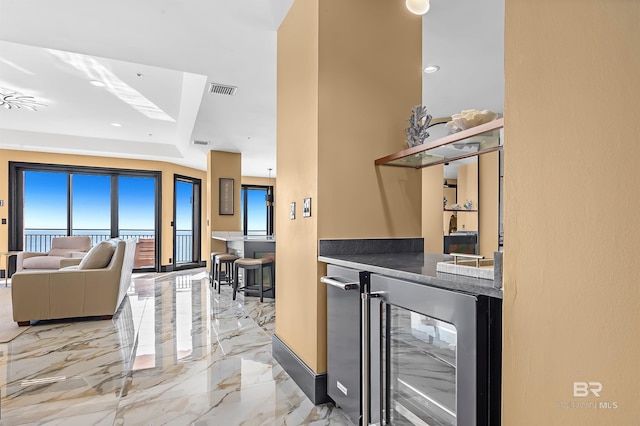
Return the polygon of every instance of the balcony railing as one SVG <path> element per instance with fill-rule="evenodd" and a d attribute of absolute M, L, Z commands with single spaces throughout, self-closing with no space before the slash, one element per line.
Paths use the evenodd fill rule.
<path fill-rule="evenodd" d="M 155 267 L 155 234 L 153 230 L 149 229 L 127 229 L 120 230 L 119 237 L 126 239 L 133 239 L 137 240 L 135 268 L 146 267 Z M 66 229 L 44 229 L 30 228 L 25 230 L 24 239 L 24 251 L 35 252 L 46 252 L 50 250 L 52 238 L 66 236 Z M 192 262 L 193 258 L 193 232 L 190 230 L 177 230 L 176 241 L 176 263 Z M 110 238 L 110 230 L 83 229 L 74 229 L 72 235 L 79 235 L 91 237 L 92 246 Z"/>

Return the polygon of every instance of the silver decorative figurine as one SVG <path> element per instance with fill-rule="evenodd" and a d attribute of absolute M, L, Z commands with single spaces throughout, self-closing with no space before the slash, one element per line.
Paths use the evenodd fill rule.
<path fill-rule="evenodd" d="M 405 130 L 407 136 L 406 140 L 407 144 L 410 148 L 424 143 L 425 139 L 428 138 L 429 134 L 427 130 L 432 119 L 431 115 L 427 113 L 427 108 L 421 105 L 417 105 L 412 108 L 412 115 L 406 120 L 409 122 L 409 126 Z"/>

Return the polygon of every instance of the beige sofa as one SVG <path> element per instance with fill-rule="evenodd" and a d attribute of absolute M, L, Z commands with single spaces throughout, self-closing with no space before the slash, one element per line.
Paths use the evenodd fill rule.
<path fill-rule="evenodd" d="M 71 266 L 55 271 L 24 271 L 15 273 L 12 277 L 12 294 L 13 318 L 20 326 L 29 325 L 31 320 L 37 320 L 99 316 L 109 320 L 117 310 L 125 296 L 131 280 L 136 241 L 113 239 L 101 242 L 92 248 L 77 266 Z"/>
<path fill-rule="evenodd" d="M 51 240 L 51 248 L 48 253 L 32 252 L 21 252 L 17 255 L 16 268 L 16 272 L 27 270 L 55 270 L 66 265 L 60 263 L 64 259 L 68 259 L 74 257 L 77 253 L 88 252 L 91 248 L 92 241 L 90 237 L 86 236 L 69 236 L 65 237 L 56 237 Z M 65 262 L 79 264 L 79 260 Z"/>

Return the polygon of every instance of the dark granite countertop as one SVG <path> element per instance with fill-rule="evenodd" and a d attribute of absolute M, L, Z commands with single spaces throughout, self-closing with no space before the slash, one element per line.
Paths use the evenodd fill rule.
<path fill-rule="evenodd" d="M 464 292 L 472 294 L 485 295 L 497 298 L 503 298 L 502 289 L 494 288 L 492 280 L 488 280 L 459 275 L 449 274 L 435 271 L 437 262 L 453 260 L 451 256 L 440 254 L 430 254 L 422 252 L 402 252 L 398 253 L 386 253 L 378 254 L 374 253 L 358 254 L 322 254 L 318 257 L 319 261 L 401 279 L 451 290 Z"/>

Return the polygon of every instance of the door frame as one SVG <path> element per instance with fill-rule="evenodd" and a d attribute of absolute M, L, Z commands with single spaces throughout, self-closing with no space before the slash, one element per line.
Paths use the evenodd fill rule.
<path fill-rule="evenodd" d="M 201 179 L 179 174 L 174 174 L 173 195 L 173 218 L 171 223 L 173 243 L 172 254 L 172 266 L 173 270 L 189 269 L 203 266 L 202 257 L 202 222 L 201 224 L 202 188 Z M 193 185 L 193 189 L 192 194 L 193 198 L 192 209 L 193 244 L 192 251 L 192 260 L 189 262 L 178 263 L 176 258 L 177 250 L 177 229 L 176 224 L 177 218 L 176 187 L 178 182 L 187 182 Z"/>

